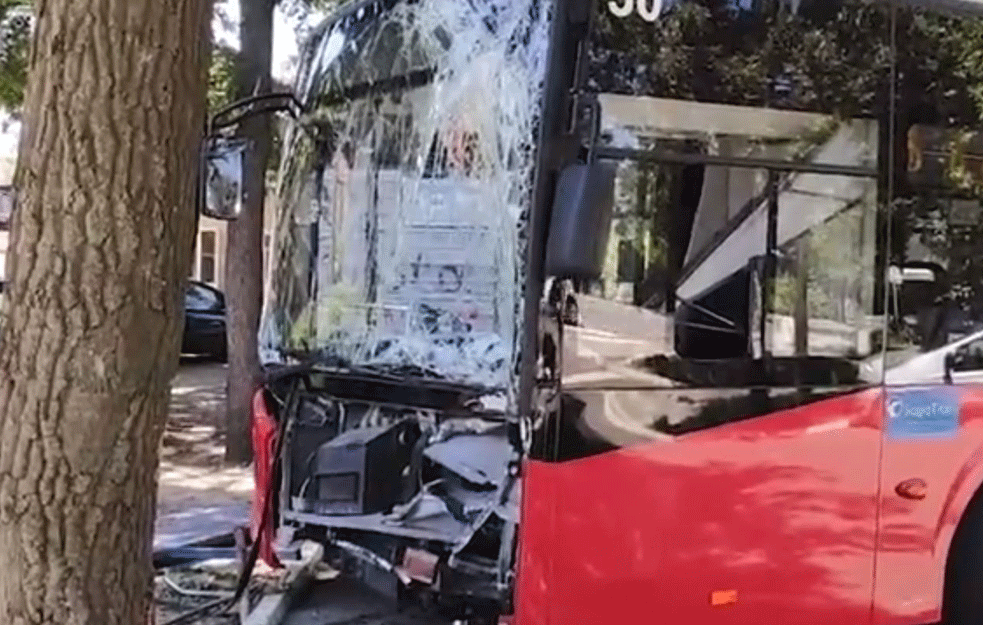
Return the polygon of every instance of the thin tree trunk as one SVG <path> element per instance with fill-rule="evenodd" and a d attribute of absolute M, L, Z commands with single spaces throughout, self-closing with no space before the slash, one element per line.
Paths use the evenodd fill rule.
<path fill-rule="evenodd" d="M 796 251 L 797 255 L 793 311 L 795 356 L 802 358 L 808 356 L 809 342 L 809 310 L 808 295 L 810 264 L 810 253 L 811 236 L 806 232 L 796 244 Z"/>
<path fill-rule="evenodd" d="M 135 625 L 147 621 L 150 608 L 151 558 L 158 453 L 183 322 L 182 303 L 193 238 L 195 162 L 204 113 L 209 37 L 207 0 L 44 0 L 35 3 L 38 21 L 33 45 L 18 174 L 19 201 L 14 213 L 0 345 L 0 581 L 0 623 L 7 625 Z"/>
<path fill-rule="evenodd" d="M 251 398 L 258 384 L 260 373 L 257 339 L 262 298 L 262 269 L 265 181 L 266 166 L 270 149 L 271 128 L 269 115 L 261 115 L 245 120 L 239 133 L 253 142 L 245 167 L 246 200 L 242 217 L 229 224 L 225 282 L 228 307 L 228 363 L 226 426 L 226 460 L 236 463 L 247 463 L 253 459 L 249 435 Z M 236 89 L 238 98 L 268 92 L 272 52 L 273 0 L 241 0 L 241 54 L 237 57 Z"/>

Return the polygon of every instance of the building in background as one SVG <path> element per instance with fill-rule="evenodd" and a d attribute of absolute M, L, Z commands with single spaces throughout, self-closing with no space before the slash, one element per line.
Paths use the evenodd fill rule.
<path fill-rule="evenodd" d="M 225 281 L 225 265 L 227 245 L 227 223 L 202 216 L 199 223 L 189 277 L 209 284 L 224 291 Z M 0 281 L 6 281 L 6 258 L 9 241 L 10 219 L 14 203 L 14 174 L 16 167 L 16 148 L 0 150 Z M 269 225 L 264 236 L 264 268 L 268 253 Z M 272 206 L 267 208 L 267 224 L 271 223 Z M 5 146 L 15 146 L 16 142 L 8 141 Z"/>
<path fill-rule="evenodd" d="M 227 223 L 212 219 L 203 216 L 200 218 L 191 267 L 190 278 L 212 285 L 220 290 L 224 290 L 225 266 L 225 261 L 227 245 Z"/>
<path fill-rule="evenodd" d="M 225 291 L 225 276 L 228 241 L 228 224 L 223 221 L 200 216 L 199 223 L 189 278 L 209 284 L 222 291 Z M 273 209 L 272 202 L 268 200 L 264 216 L 263 259 L 264 275 L 269 252 L 269 246 Z"/>
<path fill-rule="evenodd" d="M 0 154 L 0 281 L 6 281 L 6 253 L 9 241 L 10 220 L 14 199 L 13 182 L 16 160 L 15 155 Z"/>

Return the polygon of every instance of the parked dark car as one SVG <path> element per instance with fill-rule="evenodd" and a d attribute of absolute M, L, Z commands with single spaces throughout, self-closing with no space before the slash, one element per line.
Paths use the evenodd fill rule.
<path fill-rule="evenodd" d="M 200 282 L 192 281 L 188 286 L 185 297 L 185 326 L 182 343 L 182 354 L 207 357 L 225 362 L 227 353 L 226 332 L 226 304 L 224 294 L 212 286 Z"/>

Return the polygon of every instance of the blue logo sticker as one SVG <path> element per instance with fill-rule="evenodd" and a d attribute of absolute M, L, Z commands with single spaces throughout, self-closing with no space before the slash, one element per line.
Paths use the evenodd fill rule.
<path fill-rule="evenodd" d="M 961 401 L 961 391 L 951 386 L 927 389 L 908 389 L 900 391 L 888 391 L 886 399 L 886 410 L 888 435 L 893 438 L 903 439 L 922 438 L 952 438 L 958 433 Z"/>

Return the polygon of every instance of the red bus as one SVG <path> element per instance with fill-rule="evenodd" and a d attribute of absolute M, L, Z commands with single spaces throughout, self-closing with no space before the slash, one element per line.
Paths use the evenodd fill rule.
<path fill-rule="evenodd" d="M 316 32 L 306 49 L 295 95 L 302 111 L 286 130 L 261 341 L 269 378 L 256 400 L 253 425 L 257 483 L 254 526 L 266 560 L 300 538 L 323 541 L 332 563 L 403 605 L 428 606 L 460 618 L 527 625 L 619 625 L 629 622 L 913 625 L 983 620 L 983 250 L 980 192 L 983 179 L 983 2 L 968 0 L 376 0 L 347 3 Z"/>

